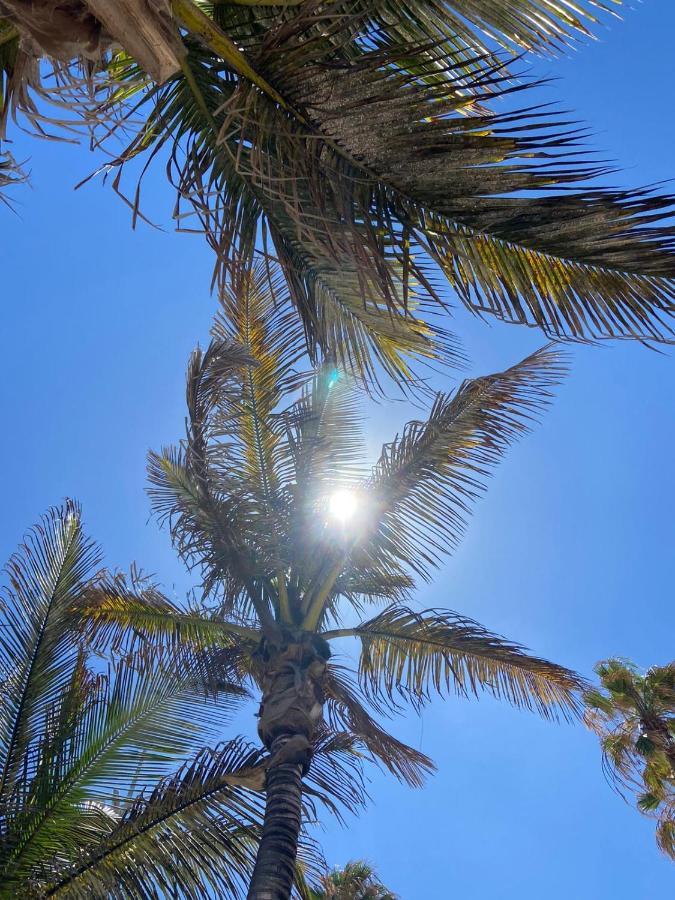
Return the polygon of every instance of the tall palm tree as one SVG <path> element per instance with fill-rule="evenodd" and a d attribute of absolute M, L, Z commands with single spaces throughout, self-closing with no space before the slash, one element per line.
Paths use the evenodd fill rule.
<path fill-rule="evenodd" d="M 93 664 L 75 638 L 73 614 L 95 582 L 99 597 L 103 588 L 96 574 L 100 552 L 83 534 L 78 506 L 69 503 L 48 513 L 7 565 L 8 585 L 0 600 L 0 897 L 144 898 L 149 896 L 204 897 L 213 895 L 239 897 L 250 879 L 262 821 L 259 767 L 261 754 L 244 740 L 221 741 L 233 707 L 245 693 L 239 684 L 221 677 L 205 696 L 198 668 L 178 670 L 151 646 L 109 665 Z M 307 863 L 317 867 L 309 845 Z"/>
<path fill-rule="evenodd" d="M 658 846 L 666 854 L 675 860 L 675 663 L 652 667 L 643 675 L 633 663 L 622 659 L 611 659 L 597 665 L 596 671 L 600 679 L 600 687 L 585 694 L 587 724 L 598 734 L 601 742 L 605 772 L 622 795 L 625 789 L 637 794 L 637 805 L 640 811 L 657 819 L 656 837 Z"/>
<path fill-rule="evenodd" d="M 397 900 L 396 896 L 381 883 L 374 869 L 367 863 L 363 861 L 353 861 L 348 863 L 341 869 L 335 869 L 327 875 L 323 876 L 320 890 L 314 892 L 312 900 Z"/>
<path fill-rule="evenodd" d="M 460 538 L 472 502 L 480 493 L 490 470 L 546 403 L 563 370 L 558 353 L 547 347 L 505 372 L 465 382 L 454 394 L 437 394 L 426 421 L 412 421 L 387 445 L 368 474 L 362 467 L 358 398 L 347 376 L 332 363 L 310 373 L 301 371 L 302 332 L 280 277 L 269 280 L 264 266 L 242 278 L 225 298 L 208 347 L 192 354 L 187 377 L 188 427 L 183 444 L 150 456 L 151 495 L 157 513 L 169 522 L 173 542 L 187 565 L 202 572 L 206 608 L 187 610 L 165 599 L 155 588 L 136 590 L 117 581 L 89 594 L 83 610 L 90 641 L 125 652 L 154 641 L 189 656 L 197 649 L 221 656 L 261 696 L 257 731 L 266 751 L 266 804 L 264 826 L 249 898 L 287 898 L 292 881 L 306 773 L 312 774 L 315 742 L 342 740 L 410 785 L 419 785 L 433 766 L 429 758 L 393 738 L 377 721 L 377 715 L 423 705 L 432 695 L 453 689 L 463 696 L 484 691 L 547 717 L 576 714 L 580 677 L 567 669 L 531 655 L 469 619 L 446 609 L 416 610 L 412 591 Z M 334 659 L 333 644 L 346 637 L 358 646 L 358 672 Z M 349 782 L 335 778 L 325 786 L 350 807 Z"/>
<path fill-rule="evenodd" d="M 129 135 L 126 148 L 106 160 L 106 171 L 119 167 L 114 186 L 121 191 L 121 170 L 133 161 L 168 155 L 170 176 L 178 189 L 180 223 L 186 202 L 217 253 L 219 283 L 261 251 L 279 259 L 313 353 L 333 352 L 343 366 L 376 377 L 375 361 L 395 378 L 407 378 L 409 361 L 444 355 L 434 317 L 445 308 L 436 273 L 441 272 L 464 304 L 473 312 L 539 328 L 559 338 L 629 337 L 670 341 L 675 304 L 672 201 L 646 190 L 620 191 L 598 186 L 597 177 L 608 170 L 579 149 L 581 131 L 527 96 L 528 85 L 513 78 L 495 48 L 551 50 L 584 33 L 606 6 L 597 2 L 562 3 L 545 0 L 399 0 L 221 0 L 212 3 L 199 0 L 0 0 L 0 68 L 8 74 L 6 109 L 13 99 L 43 128 L 47 110 L 32 97 L 41 84 L 35 54 L 51 57 L 56 67 L 53 122 L 74 106 L 104 138 Z M 131 201 L 135 216 L 142 214 L 138 192 Z"/>

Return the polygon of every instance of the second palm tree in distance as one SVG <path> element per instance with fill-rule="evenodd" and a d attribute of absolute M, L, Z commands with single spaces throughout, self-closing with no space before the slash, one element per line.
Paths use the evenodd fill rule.
<path fill-rule="evenodd" d="M 557 351 L 546 347 L 505 372 L 464 382 L 454 394 L 438 393 L 425 420 L 410 422 L 383 450 L 371 470 L 363 469 L 358 390 L 330 363 L 313 372 L 301 372 L 303 335 L 280 277 L 261 268 L 242 278 L 225 297 L 207 349 L 192 354 L 187 379 L 188 425 L 182 445 L 150 456 L 151 495 L 156 512 L 168 522 L 175 545 L 185 562 L 203 573 L 204 600 L 199 610 L 176 607 L 153 588 L 135 590 L 118 580 L 91 594 L 85 611 L 94 639 L 120 645 L 157 640 L 182 651 L 219 648 L 229 673 L 234 668 L 261 693 L 257 733 L 267 751 L 265 824 L 249 896 L 256 899 L 289 897 L 303 806 L 303 778 L 312 768 L 316 741 L 341 741 L 414 786 L 434 767 L 427 757 L 390 736 L 374 716 L 421 705 L 434 694 L 451 688 L 464 695 L 482 690 L 548 717 L 575 714 L 580 678 L 570 670 L 533 656 L 458 613 L 444 609 L 413 610 L 412 592 L 461 538 L 467 514 L 491 469 L 547 402 L 564 369 Z M 334 642 L 350 638 L 359 644 L 358 672 L 338 664 L 331 654 Z M 351 804 L 337 778 L 331 789 Z"/>
<path fill-rule="evenodd" d="M 638 810 L 657 820 L 656 834 L 657 846 L 675 861 L 675 662 L 651 668 L 643 675 L 631 661 L 615 658 L 599 663 L 596 669 L 600 682 L 599 687 L 585 693 L 586 723 L 600 737 L 605 773 L 622 796 L 627 792 L 636 794 Z"/>

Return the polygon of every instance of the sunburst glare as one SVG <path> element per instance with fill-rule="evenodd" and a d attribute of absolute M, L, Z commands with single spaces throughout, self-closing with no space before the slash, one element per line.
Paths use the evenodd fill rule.
<path fill-rule="evenodd" d="M 329 496 L 328 503 L 328 511 L 331 518 L 343 524 L 353 519 L 359 507 L 359 499 L 355 491 L 347 489 L 339 489 Z"/>

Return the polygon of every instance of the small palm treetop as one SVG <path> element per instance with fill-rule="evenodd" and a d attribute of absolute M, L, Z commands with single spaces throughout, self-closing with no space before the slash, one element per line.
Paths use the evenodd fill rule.
<path fill-rule="evenodd" d="M 567 669 L 535 657 L 457 613 L 444 609 L 414 610 L 412 593 L 418 578 L 428 579 L 435 565 L 460 539 L 469 510 L 494 465 L 543 407 L 564 370 L 556 350 L 545 348 L 506 372 L 465 382 L 454 395 L 438 394 L 426 421 L 412 421 L 383 450 L 371 470 L 363 469 L 357 394 L 347 377 L 331 363 L 311 373 L 299 370 L 303 336 L 280 277 L 263 266 L 240 280 L 226 297 L 208 349 L 193 353 L 187 378 L 188 426 L 184 443 L 150 457 L 151 496 L 156 510 L 168 522 L 177 549 L 189 566 L 202 570 L 206 609 L 189 611 L 173 605 L 154 589 L 135 591 L 116 581 L 90 593 L 85 611 L 93 639 L 129 650 L 139 642 L 158 641 L 179 650 L 210 649 L 262 694 L 257 730 L 269 754 L 266 764 L 267 816 L 251 897 L 287 896 L 293 874 L 294 844 L 275 845 L 275 828 L 300 819 L 303 773 L 312 772 L 316 741 L 327 741 L 379 762 L 408 784 L 419 785 L 433 764 L 422 754 L 396 740 L 377 722 L 376 714 L 422 704 L 434 693 L 452 689 L 464 695 L 484 691 L 547 716 L 575 714 L 580 678 Z M 336 662 L 330 648 L 335 640 L 352 637 L 360 644 L 358 672 Z M 327 789 L 352 808 L 355 796 L 348 779 L 333 778 Z"/>
<path fill-rule="evenodd" d="M 221 283 L 232 269 L 250 264 L 262 233 L 265 251 L 280 261 L 312 353 L 333 353 L 343 367 L 374 375 L 374 361 L 399 380 L 407 376 L 409 361 L 442 356 L 433 324 L 445 301 L 436 278 L 439 270 L 468 309 L 511 322 L 537 326 L 550 336 L 582 339 L 609 336 L 671 341 L 675 301 L 671 197 L 598 186 L 607 168 L 580 150 L 581 132 L 564 117 L 525 99 L 515 111 L 497 100 L 520 96 L 528 85 L 514 80 L 494 47 L 552 49 L 587 31 L 597 16 L 620 3 L 501 0 L 479 3 L 464 0 L 283 0 L 227 0 L 213 4 L 183 0 L 39 0 L 0 0 L 0 68 L 7 76 L 5 111 L 13 99 L 44 128 L 45 104 L 30 99 L 40 77 L 35 53 L 50 56 L 57 70 L 54 118 L 64 118 L 63 105 L 73 107 L 105 138 L 113 127 L 129 144 L 105 164 L 120 167 L 114 186 L 121 191 L 121 170 L 136 159 L 169 150 L 171 179 L 178 189 L 180 222 L 186 202 L 217 253 Z M 141 215 L 139 194 L 133 194 L 134 215 Z"/>
<path fill-rule="evenodd" d="M 348 862 L 342 869 L 335 869 L 329 874 L 322 877 L 322 890 L 313 893 L 312 900 L 397 900 L 397 897 L 380 882 L 372 866 L 362 861 Z"/>
<path fill-rule="evenodd" d="M 637 805 L 642 812 L 657 818 L 657 843 L 663 852 L 675 859 L 675 663 L 652 667 L 643 675 L 629 660 L 611 659 L 599 664 L 596 669 L 600 679 L 600 688 L 585 693 L 587 724 L 600 736 L 605 771 L 621 793 L 626 789 L 637 794 Z"/>

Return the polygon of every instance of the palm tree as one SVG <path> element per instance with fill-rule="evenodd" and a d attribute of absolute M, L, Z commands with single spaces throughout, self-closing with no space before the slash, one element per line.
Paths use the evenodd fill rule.
<path fill-rule="evenodd" d="M 465 617 L 445 609 L 415 610 L 413 592 L 418 578 L 428 580 L 435 565 L 460 539 L 471 503 L 479 495 L 490 470 L 546 403 L 563 370 L 558 352 L 547 347 L 505 372 L 465 382 L 454 394 L 437 394 L 426 421 L 412 421 L 383 451 L 368 475 L 361 467 L 358 397 L 347 376 L 331 363 L 309 373 L 301 370 L 303 334 L 278 274 L 270 283 L 264 265 L 240 280 L 225 298 L 208 349 L 192 354 L 187 377 L 188 427 L 184 444 L 150 456 L 151 495 L 156 512 L 167 521 L 180 557 L 203 574 L 204 608 L 186 609 L 167 600 L 155 587 L 139 590 L 105 579 L 99 595 L 92 589 L 82 610 L 88 636 L 95 646 L 125 653 L 154 642 L 189 658 L 197 649 L 221 659 L 261 696 L 257 732 L 267 752 L 265 820 L 249 898 L 287 898 L 292 881 L 307 773 L 312 776 L 316 743 L 345 744 L 411 785 L 419 785 L 434 766 L 426 756 L 394 739 L 377 721 L 377 715 L 421 707 L 432 695 L 453 689 L 464 696 L 484 691 L 547 717 L 575 715 L 580 678 L 567 669 L 535 657 Z M 345 637 L 358 644 L 358 672 L 334 660 L 332 645 Z M 343 776 L 322 779 L 325 792 L 353 808 L 351 781 Z"/>
<path fill-rule="evenodd" d="M 397 897 L 380 882 L 374 870 L 368 863 L 361 861 L 353 861 L 346 864 L 344 868 L 334 870 L 327 875 L 323 876 L 321 889 L 314 892 L 312 900 L 397 900 Z"/>
<path fill-rule="evenodd" d="M 205 696 L 197 668 L 180 671 L 151 646 L 109 665 L 92 665 L 83 647 L 74 638 L 73 613 L 95 582 L 99 597 L 103 587 L 95 575 L 100 552 L 83 534 L 78 506 L 68 503 L 45 516 L 7 566 L 9 586 L 0 599 L 0 897 L 138 898 L 153 896 L 239 896 L 250 878 L 261 828 L 260 753 L 242 739 L 222 743 L 222 733 L 244 691 L 224 674 Z M 311 875 L 317 868 L 316 855 L 307 843 L 305 861 Z"/>
<path fill-rule="evenodd" d="M 622 795 L 625 789 L 635 793 L 640 811 L 657 819 L 656 837 L 658 846 L 666 854 L 675 860 L 675 663 L 652 667 L 643 676 L 632 662 L 614 658 L 598 664 L 596 671 L 600 679 L 600 687 L 585 694 L 587 724 L 600 738 L 605 772 Z"/>
<path fill-rule="evenodd" d="M 477 4 L 468 0 L 272 0 L 143 0 L 0 0 L 0 67 L 7 74 L 6 110 L 13 99 L 42 129 L 74 108 L 103 139 L 124 137 L 128 145 L 106 160 L 106 172 L 119 167 L 113 185 L 122 192 L 121 174 L 132 161 L 168 156 L 171 178 L 178 190 L 178 222 L 191 210 L 218 255 L 218 285 L 259 252 L 279 260 L 313 354 L 333 353 L 341 366 L 376 378 L 381 372 L 407 379 L 409 361 L 441 357 L 447 349 L 437 317 L 445 310 L 436 274 L 440 271 L 464 304 L 473 312 L 539 328 L 555 338 L 630 337 L 656 341 L 671 340 L 675 296 L 670 199 L 645 190 L 619 191 L 598 186 L 597 177 L 608 170 L 579 149 L 580 130 L 527 97 L 528 85 L 514 78 L 497 50 L 554 50 L 587 31 L 604 4 L 505 0 Z M 55 89 L 40 84 L 35 54 L 51 57 L 56 69 Z M 58 105 L 51 115 L 35 94 L 43 91 Z M 136 217 L 142 214 L 138 191 L 130 201 Z M 508 103 L 524 96 L 519 109 Z"/>

